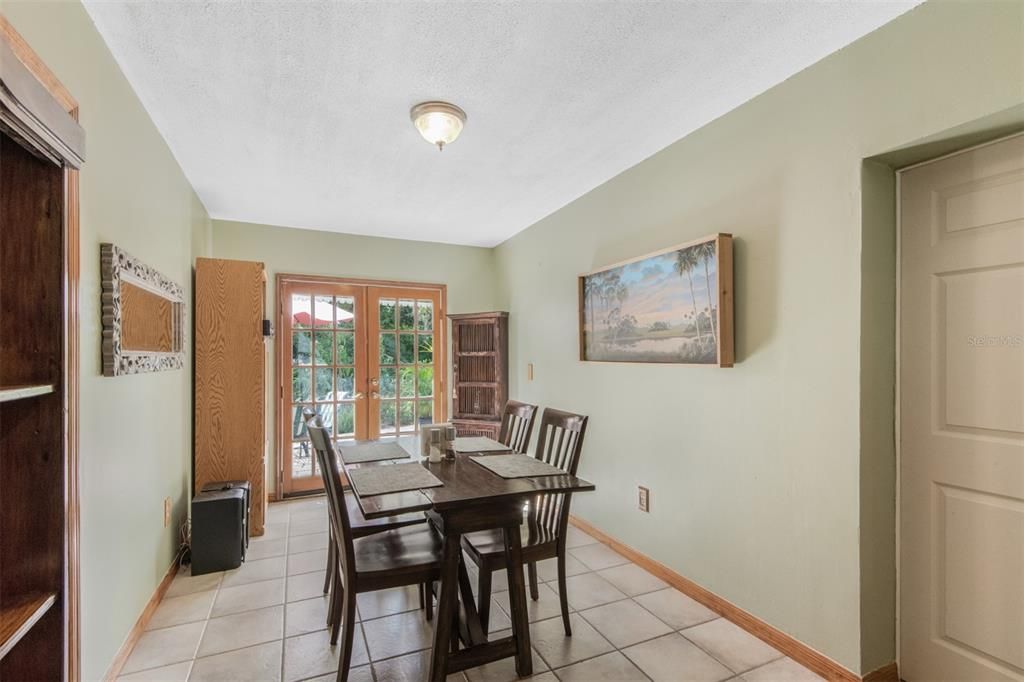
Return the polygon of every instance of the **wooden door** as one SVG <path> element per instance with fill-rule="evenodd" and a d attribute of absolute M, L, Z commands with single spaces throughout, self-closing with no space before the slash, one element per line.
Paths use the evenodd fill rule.
<path fill-rule="evenodd" d="M 341 283 L 317 282 L 292 282 L 285 285 L 279 293 L 284 314 L 280 342 L 288 349 L 287 364 L 281 393 L 283 408 L 278 418 L 283 420 L 283 485 L 285 494 L 323 488 L 302 415 L 303 408 L 313 408 L 335 439 L 364 439 L 368 437 L 366 398 L 365 288 Z"/>
<path fill-rule="evenodd" d="M 367 295 L 368 311 L 369 438 L 416 433 L 421 425 L 444 421 L 444 333 L 445 319 L 441 290 L 388 286 L 368 287 Z"/>
<path fill-rule="evenodd" d="M 909 682 L 929 680 L 1020 680 L 1024 674 L 1024 136 L 1019 136 L 901 172 L 900 417 L 900 673 Z"/>

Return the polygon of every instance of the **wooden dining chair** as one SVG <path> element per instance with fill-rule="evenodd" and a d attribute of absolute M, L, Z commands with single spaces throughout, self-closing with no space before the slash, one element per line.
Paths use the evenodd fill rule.
<path fill-rule="evenodd" d="M 331 609 L 341 615 L 332 622 L 331 645 L 337 644 L 340 630 L 342 645 L 339 658 L 337 682 L 346 682 L 351 662 L 355 624 L 356 596 L 361 593 L 406 586 L 430 584 L 439 579 L 442 539 L 429 524 L 421 524 L 402 527 L 360 538 L 354 537 L 345 500 L 351 494 L 342 487 L 338 462 L 329 431 L 312 420 L 307 425 L 327 494 L 332 529 L 336 538 L 336 564 L 333 574 Z"/>
<path fill-rule="evenodd" d="M 557 558 L 558 583 L 562 618 L 566 636 L 571 636 L 566 585 L 566 539 L 571 494 L 542 494 L 532 498 L 526 513 L 525 525 L 522 531 L 523 540 L 522 557 L 528 568 L 531 599 L 539 599 L 536 562 L 550 558 Z M 574 475 L 577 471 L 588 420 L 587 416 L 547 408 L 543 412 L 535 457 Z M 484 633 L 488 631 L 492 575 L 493 571 L 506 569 L 503 534 L 500 530 L 473 532 L 462 537 L 463 548 L 479 570 L 478 609 Z"/>
<path fill-rule="evenodd" d="M 509 400 L 504 407 L 498 441 L 512 449 L 516 453 L 526 454 L 529 445 L 537 410 L 536 405 Z"/>

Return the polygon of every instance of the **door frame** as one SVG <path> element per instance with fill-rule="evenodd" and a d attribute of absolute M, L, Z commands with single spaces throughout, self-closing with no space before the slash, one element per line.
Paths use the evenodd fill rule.
<path fill-rule="evenodd" d="M 290 385 L 290 343 L 282 337 L 287 325 L 284 291 L 287 286 L 296 285 L 358 286 L 368 289 L 372 287 L 388 287 L 424 290 L 439 293 L 440 306 L 435 315 L 435 336 L 443 352 L 435 354 L 435 371 L 440 375 L 441 411 L 437 421 L 443 422 L 447 420 L 448 410 L 448 398 L 447 394 L 448 376 L 447 345 L 448 341 L 447 308 L 447 284 L 393 280 L 314 275 L 278 272 L 275 276 L 276 333 L 275 335 L 273 413 L 274 430 L 275 484 L 275 495 L 277 499 L 302 495 L 307 491 L 284 493 L 284 466 L 286 453 L 290 451 L 290 435 L 283 425 L 283 415 L 285 407 L 285 388 Z M 319 494 L 320 490 L 307 492 Z"/>
<path fill-rule="evenodd" d="M 901 531 L 902 517 L 902 429 L 900 408 L 902 395 L 901 337 L 902 263 L 902 177 L 904 172 L 978 149 L 1003 142 L 1024 135 L 1024 131 L 1017 131 L 975 144 L 953 150 L 934 157 L 921 160 L 893 169 L 895 177 L 895 325 L 894 427 L 895 475 L 895 588 L 895 648 L 897 665 L 902 667 L 901 633 L 902 545 Z"/>

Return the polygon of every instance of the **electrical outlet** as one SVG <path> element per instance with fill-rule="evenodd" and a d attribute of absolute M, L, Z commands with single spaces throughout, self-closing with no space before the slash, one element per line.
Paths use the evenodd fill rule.
<path fill-rule="evenodd" d="M 527 368 L 527 380 L 531 382 L 534 378 L 534 367 L 533 363 L 528 363 Z"/>
<path fill-rule="evenodd" d="M 163 524 L 166 529 L 171 523 L 172 506 L 172 502 L 170 497 L 166 497 L 164 500 L 163 509 Z"/>
<path fill-rule="evenodd" d="M 650 492 L 648 488 L 639 485 L 638 490 L 638 506 L 640 511 L 649 513 L 650 509 Z"/>

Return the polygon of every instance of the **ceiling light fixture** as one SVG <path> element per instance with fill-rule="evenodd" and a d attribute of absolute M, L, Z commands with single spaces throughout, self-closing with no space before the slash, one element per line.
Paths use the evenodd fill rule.
<path fill-rule="evenodd" d="M 445 145 L 455 141 L 463 129 L 467 117 L 464 111 L 459 107 L 449 103 L 438 101 L 430 101 L 415 105 L 410 112 L 411 119 L 417 129 L 425 140 L 443 150 Z"/>

